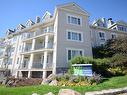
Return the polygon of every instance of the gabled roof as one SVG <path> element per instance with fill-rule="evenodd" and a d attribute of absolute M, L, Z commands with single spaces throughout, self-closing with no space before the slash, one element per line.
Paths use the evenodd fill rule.
<path fill-rule="evenodd" d="M 99 17 L 99 19 L 95 20 L 94 21 L 92 25 L 93 25 L 99 22 L 103 22 L 102 21 Z"/>
<path fill-rule="evenodd" d="M 20 30 L 25 28 L 26 27 L 22 24 L 20 24 L 17 26 L 17 30 Z"/>
<path fill-rule="evenodd" d="M 108 28 L 110 29 L 115 26 L 117 25 L 126 26 L 127 28 L 127 23 L 125 21 L 119 20 L 117 21 Z"/>
<path fill-rule="evenodd" d="M 50 12 L 48 11 L 46 11 L 42 18 L 42 20 L 50 19 L 52 16 Z"/>
<path fill-rule="evenodd" d="M 35 24 L 35 22 L 33 22 L 33 21 L 29 19 L 26 23 L 26 26 L 30 26 Z"/>
<path fill-rule="evenodd" d="M 58 8 L 66 8 L 64 9 L 68 8 L 67 9 L 71 8 L 71 10 L 75 10 L 75 9 L 79 12 L 81 12 L 88 16 L 89 16 L 89 13 L 78 5 L 74 2 L 70 2 L 70 3 L 63 4 L 55 6 Z"/>
<path fill-rule="evenodd" d="M 115 23 L 119 25 L 127 26 L 127 23 L 124 21 L 120 20 Z"/>

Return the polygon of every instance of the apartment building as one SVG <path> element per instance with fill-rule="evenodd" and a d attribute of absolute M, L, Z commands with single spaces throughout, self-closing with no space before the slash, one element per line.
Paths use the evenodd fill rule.
<path fill-rule="evenodd" d="M 114 39 L 121 36 L 127 36 L 127 23 L 123 21 L 118 21 L 114 22 L 112 19 L 112 18 L 107 19 L 103 18 L 101 18 L 96 20 L 95 20 L 92 25 L 90 25 L 91 38 L 92 46 L 93 47 L 104 45 L 106 41 L 110 39 Z M 120 27 L 122 28 L 119 28 Z"/>
<path fill-rule="evenodd" d="M 19 77 L 45 78 L 49 75 L 53 73 L 53 74 L 64 73 L 67 71 L 68 67 L 68 61 L 75 56 L 80 56 L 78 55 L 92 57 L 92 47 L 103 45 L 108 39 L 115 38 L 122 35 L 126 35 L 125 27 L 127 30 L 127 27 L 125 21 L 121 26 L 121 22 L 114 23 L 109 19 L 107 24 L 105 19 L 99 19 L 95 21 L 91 26 L 89 23 L 89 13 L 78 5 L 74 3 L 68 3 L 66 4 L 56 6 L 55 11 L 53 16 L 52 14 L 47 11 L 42 18 L 42 20 L 40 17 L 36 17 L 36 21 L 29 20 L 23 25 L 24 24 L 19 24 L 16 29 L 7 31 L 7 35 L 2 42 L 4 47 L 5 48 L 0 48 L 0 64 L 1 68 L 7 68 L 11 70 L 11 72 L 12 76 Z M 124 25 L 124 29 L 118 30 L 119 25 L 120 27 Z M 110 26 L 109 26 L 109 22 L 112 22 Z"/>

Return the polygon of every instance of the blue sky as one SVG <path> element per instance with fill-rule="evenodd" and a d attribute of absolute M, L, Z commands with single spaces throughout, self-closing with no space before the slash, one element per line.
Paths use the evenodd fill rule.
<path fill-rule="evenodd" d="M 25 22 L 29 19 L 35 20 L 35 17 L 38 16 L 42 17 L 46 10 L 50 11 L 53 14 L 55 6 L 59 4 L 67 3 L 70 2 L 74 2 L 81 6 L 83 9 L 87 10 L 90 14 L 90 21 L 92 21 L 100 17 L 105 17 L 107 18 L 112 17 L 114 21 L 115 20 L 123 20 L 127 22 L 127 0 L 1 0 L 0 5 L 0 37 L 4 37 L 5 34 L 7 29 L 12 29 L 16 28 L 19 23 L 25 24 Z"/>

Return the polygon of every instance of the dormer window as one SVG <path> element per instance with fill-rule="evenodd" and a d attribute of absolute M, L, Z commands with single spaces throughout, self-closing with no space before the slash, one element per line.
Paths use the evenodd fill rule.
<path fill-rule="evenodd" d="M 21 24 L 19 24 L 17 28 L 17 30 L 21 30 L 25 28 L 25 26 Z"/>
<path fill-rule="evenodd" d="M 26 24 L 27 27 L 31 26 L 35 24 L 32 20 L 28 20 Z"/>

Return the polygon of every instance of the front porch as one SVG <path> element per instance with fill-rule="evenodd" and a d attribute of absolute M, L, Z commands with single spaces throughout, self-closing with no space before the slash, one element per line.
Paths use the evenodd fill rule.
<path fill-rule="evenodd" d="M 22 55 L 20 66 L 16 73 L 16 77 L 23 77 L 34 78 L 38 77 L 36 78 L 45 78 L 50 74 L 52 73 L 53 69 L 53 51 L 44 51 L 46 52 L 41 52 L 28 54 Z"/>

